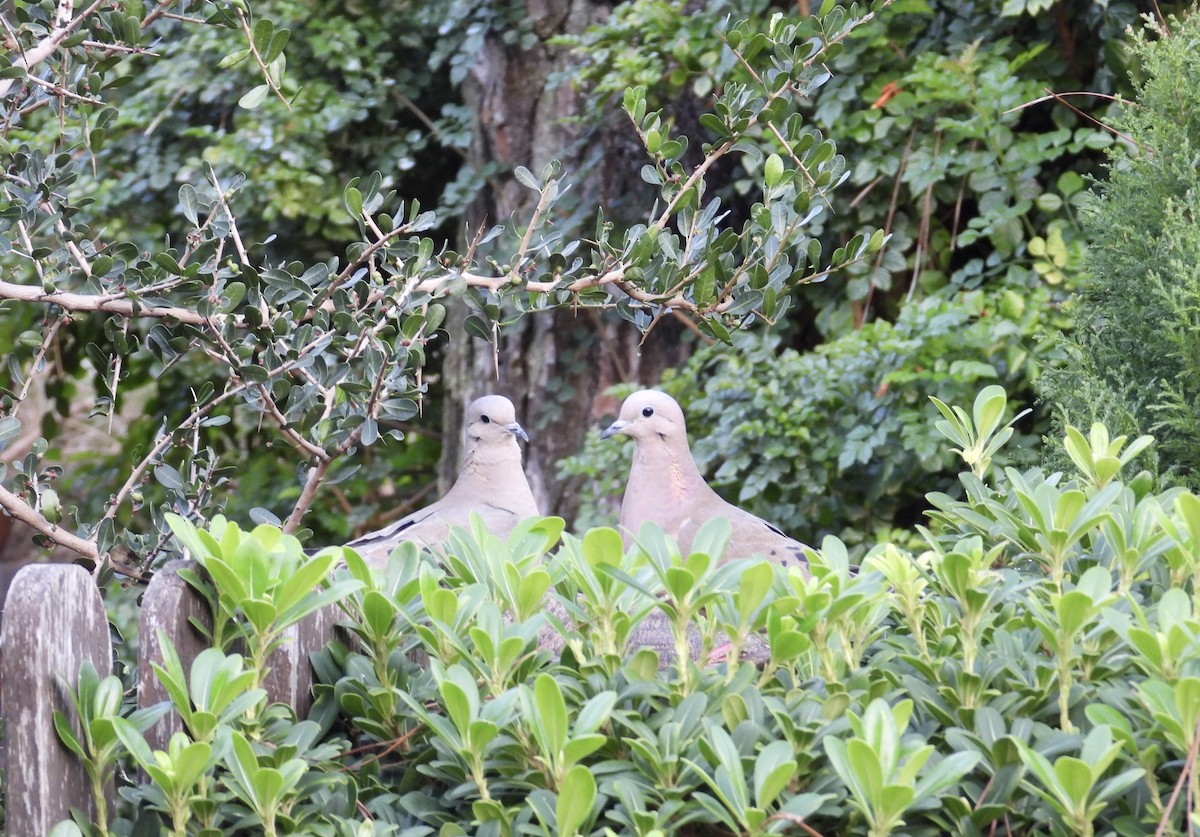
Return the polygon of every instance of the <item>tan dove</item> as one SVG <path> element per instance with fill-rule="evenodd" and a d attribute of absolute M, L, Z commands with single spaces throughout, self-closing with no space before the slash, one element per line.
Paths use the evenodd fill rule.
<path fill-rule="evenodd" d="M 522 468 L 521 453 L 517 438 L 528 441 L 528 436 L 516 420 L 514 405 L 504 396 L 488 395 L 473 401 L 466 410 L 464 457 L 458 478 L 446 495 L 432 504 L 347 544 L 359 552 L 370 565 L 383 566 L 392 550 L 402 541 L 413 541 L 424 546 L 433 546 L 448 541 L 450 526 L 469 526 L 471 512 L 479 515 L 489 532 L 506 537 L 518 522 L 539 512 Z"/>
<path fill-rule="evenodd" d="M 630 395 L 623 403 L 618 420 L 601 433 L 601 439 L 624 433 L 636 442 L 630 473 L 622 503 L 619 522 L 627 541 L 635 536 L 643 523 L 652 521 L 677 540 L 684 555 L 689 553 L 694 536 L 702 524 L 715 517 L 725 517 L 731 525 L 731 536 L 723 560 L 728 561 L 758 555 L 787 566 L 807 567 L 803 544 L 789 537 L 775 526 L 724 500 L 705 482 L 691 454 L 682 410 L 673 398 L 659 391 L 643 390 Z"/>

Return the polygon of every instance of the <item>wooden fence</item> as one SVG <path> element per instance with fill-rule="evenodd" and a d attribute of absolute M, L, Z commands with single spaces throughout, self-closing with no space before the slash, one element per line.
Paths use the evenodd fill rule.
<path fill-rule="evenodd" d="M 72 807 L 95 814 L 89 784 L 81 762 L 59 741 L 53 721 L 56 709 L 75 721 L 65 683 L 74 687 L 81 664 L 89 660 L 102 677 L 112 673 L 113 657 L 108 622 L 99 591 L 91 575 L 81 567 L 68 564 L 28 564 L 12 579 L 0 619 L 0 717 L 4 721 L 0 764 L 4 769 L 6 833 L 12 837 L 44 837 L 57 822 L 69 818 Z M 176 647 L 186 671 L 206 644 L 189 619 L 210 620 L 207 604 L 177 575 L 181 562 L 173 562 L 155 575 L 143 596 L 139 626 L 138 703 L 146 707 L 167 698 L 152 670 L 152 662 L 162 661 L 157 632 L 162 629 Z M 290 704 L 302 718 L 311 706 L 312 673 L 308 655 L 324 646 L 333 632 L 334 614 L 326 610 L 296 627 L 271 660 L 271 672 L 265 685 L 269 700 Z M 146 734 L 152 747 L 164 750 L 171 734 L 182 727 L 178 716 L 171 712 Z"/>

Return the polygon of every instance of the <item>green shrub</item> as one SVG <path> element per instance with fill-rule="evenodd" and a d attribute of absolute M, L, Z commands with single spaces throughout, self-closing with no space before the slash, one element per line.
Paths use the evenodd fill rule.
<path fill-rule="evenodd" d="M 192 665 L 189 694 L 174 663 L 161 671 L 186 724 L 166 753 L 150 754 L 133 723 L 111 722 L 149 779 L 122 789 L 125 803 L 110 832 L 150 834 L 241 832 L 332 834 L 767 834 L 1142 834 L 1200 826 L 1200 779 L 1188 761 L 1200 719 L 1200 498 L 1179 488 L 1157 493 L 1147 472 L 1128 473 L 1148 440 L 1113 439 L 1100 426 L 1067 437 L 1072 473 L 1021 471 L 987 460 L 1008 434 L 1004 394 L 991 387 L 969 411 L 946 406 L 940 426 L 962 450 L 964 499 L 932 494 L 933 521 L 919 553 L 882 543 L 852 572 L 846 547 L 832 536 L 811 552 L 809 573 L 751 561 L 717 565 L 729 527 L 721 520 L 706 525 L 689 557 L 651 530 L 628 552 L 611 528 L 564 537 L 559 519 L 531 519 L 505 542 L 478 528 L 456 533 L 442 562 L 405 545 L 376 573 L 347 550 L 347 567 L 327 581 L 342 599 L 354 643 L 334 643 L 314 658 L 321 682 L 311 718 L 299 721 L 284 706 L 265 707 L 244 659 L 214 649 Z M 770 661 L 660 666 L 656 652 L 619 653 L 626 635 L 656 609 L 679 647 L 695 642 L 702 662 L 729 636 L 761 633 Z M 270 627 L 263 601 L 291 601 L 286 582 L 269 582 L 260 596 L 221 570 L 210 596 L 250 640 Z M 216 537 L 185 533 L 214 566 L 292 545 L 265 526 L 246 534 L 228 525 Z M 547 630 L 566 641 L 558 658 L 538 643 Z M 540 605 L 546 590 L 561 606 L 565 620 Z M 100 830 L 61 825 L 55 835 Z"/>
<path fill-rule="evenodd" d="M 1194 13 L 1135 34 L 1130 46 L 1142 65 L 1134 103 L 1121 108 L 1111 122 L 1123 141 L 1111 151 L 1108 180 L 1099 185 L 1099 197 L 1085 218 L 1090 241 L 1087 257 L 1091 278 L 1076 300 L 1076 328 L 1071 337 L 1069 361 L 1063 369 L 1047 376 L 1043 390 L 1063 423 L 1086 425 L 1097 419 L 1119 433 L 1153 432 L 1158 439 L 1159 468 L 1165 478 L 1196 488 L 1200 483 L 1200 329 L 1195 315 L 1200 299 L 1200 230 L 1195 222 L 1200 206 L 1200 169 L 1196 164 L 1200 126 L 1200 16 Z"/>
<path fill-rule="evenodd" d="M 927 396 L 951 402 L 969 400 L 981 385 L 997 382 L 1015 389 L 1041 365 L 1044 350 L 1035 336 L 1050 292 L 1024 297 L 1012 292 L 993 294 L 979 291 L 935 296 L 905 306 L 895 324 L 878 320 L 805 354 L 780 346 L 779 336 L 739 335 L 731 347 L 709 346 L 662 383 L 684 406 L 698 466 L 727 498 L 811 544 L 832 533 L 861 550 L 881 539 L 903 537 L 924 509 L 923 494 L 932 487 L 953 485 L 955 469 L 930 420 L 936 413 Z M 623 446 L 591 438 L 581 454 L 561 463 L 565 473 L 586 476 L 577 529 L 613 518 L 610 502 L 618 499 L 628 471 L 629 451 Z M 1026 426 L 1003 455 L 1010 461 L 1027 461 L 1037 435 Z"/>

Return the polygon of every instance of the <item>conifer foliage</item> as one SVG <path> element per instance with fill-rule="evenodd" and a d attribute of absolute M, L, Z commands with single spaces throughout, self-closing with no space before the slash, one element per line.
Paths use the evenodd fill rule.
<path fill-rule="evenodd" d="M 1118 433 L 1151 432 L 1158 438 L 1159 469 L 1167 479 L 1191 486 L 1200 484 L 1200 321 L 1200 229 L 1196 222 L 1200 201 L 1200 172 L 1196 159 L 1200 137 L 1200 62 L 1196 58 L 1200 37 L 1200 17 L 1195 16 L 1150 23 L 1146 31 L 1131 34 L 1130 46 L 1142 69 L 1135 102 L 1121 108 L 1111 125 L 1121 140 L 1111 151 L 1109 175 L 1088 215 L 1090 279 L 1077 299 L 1077 325 L 1066 367 L 1047 376 L 1043 388 L 1062 422 L 1084 426 L 1099 419 Z"/>

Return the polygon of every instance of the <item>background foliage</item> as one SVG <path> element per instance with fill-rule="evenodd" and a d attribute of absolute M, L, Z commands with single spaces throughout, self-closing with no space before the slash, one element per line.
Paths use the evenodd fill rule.
<path fill-rule="evenodd" d="M 1090 278 L 1082 287 L 1074 310 L 1079 326 L 1071 335 L 1066 364 L 1047 379 L 1044 390 L 1063 423 L 1102 420 L 1121 432 L 1149 431 L 1160 438 L 1158 470 L 1167 481 L 1195 487 L 1200 479 L 1200 450 L 1197 446 L 1198 336 L 1196 314 L 1200 288 L 1196 267 L 1200 244 L 1195 223 L 1198 177 L 1193 157 L 1197 134 L 1194 83 L 1200 70 L 1190 51 L 1200 34 L 1194 15 L 1169 27 L 1153 26 L 1132 39 L 1132 48 L 1139 61 L 1137 102 L 1122 107 L 1112 120 L 1124 141 L 1111 152 L 1108 178 L 1099 183 L 1097 198 L 1089 204 L 1085 219 L 1092 241 L 1086 259 Z"/>

